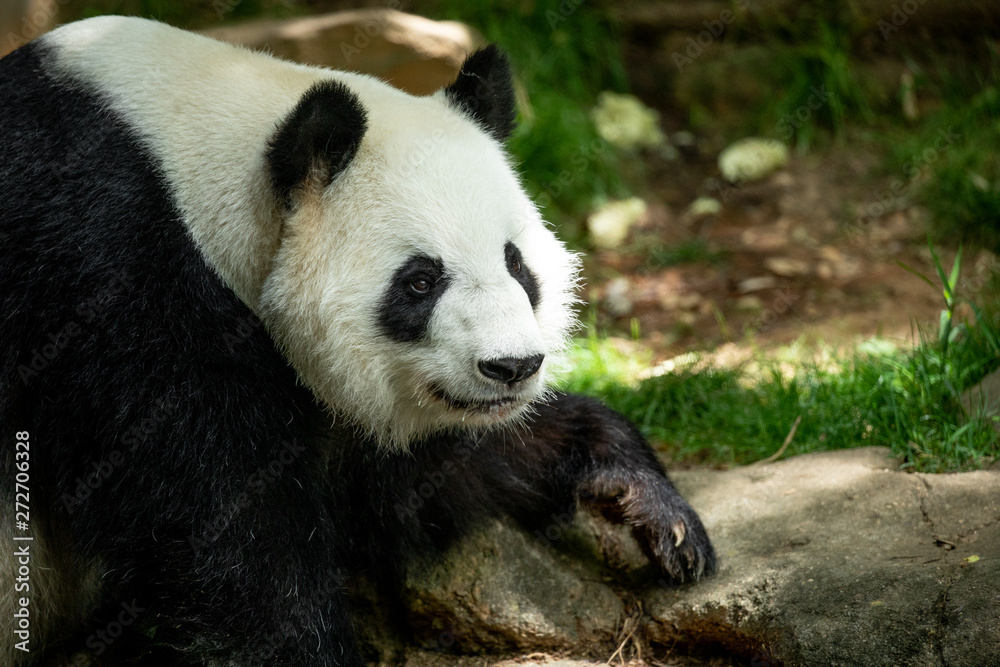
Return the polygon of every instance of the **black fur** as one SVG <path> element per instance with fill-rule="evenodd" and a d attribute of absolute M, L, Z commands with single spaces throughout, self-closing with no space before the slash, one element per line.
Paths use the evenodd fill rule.
<path fill-rule="evenodd" d="M 273 186 L 279 197 L 289 205 L 292 190 L 306 180 L 312 170 L 321 170 L 326 186 L 351 162 L 367 129 L 367 115 L 356 95 L 340 82 L 325 81 L 316 84 L 307 91 L 275 133 L 267 152 Z"/>
<path fill-rule="evenodd" d="M 675 581 L 686 581 L 713 570 L 714 554 L 699 520 L 674 489 L 651 451 L 631 425 L 590 399 L 561 395 L 538 407 L 538 414 L 516 433 L 440 435 L 415 444 L 412 454 L 386 455 L 361 436 L 330 424 L 248 309 L 221 282 L 190 241 L 154 157 L 108 101 L 45 75 L 48 54 L 35 44 L 0 60 L 0 374 L 0 422 L 9 432 L 30 431 L 33 521 L 64 533 L 74 561 L 100 563 L 103 586 L 101 600 L 75 641 L 69 633 L 49 650 L 62 655 L 94 647 L 86 637 L 131 605 L 156 632 L 156 642 L 176 652 L 169 665 L 214 658 L 243 665 L 362 665 L 340 590 L 347 572 L 365 568 L 380 581 L 393 581 L 415 554 L 442 548 L 485 516 L 507 511 L 530 526 L 544 525 L 551 514 L 575 507 L 578 498 L 618 507 L 652 555 Z M 315 159 L 315 132 L 301 144 L 279 140 L 268 151 L 285 187 L 302 176 L 291 146 L 299 145 Z M 102 664 L 122 664 L 131 646 L 122 640 L 107 647 Z M 301 104 L 285 126 L 313 127 Z M 685 523 L 687 539 L 675 549 L 670 528 L 679 520 Z M 2 449 L 0 469 L 13 469 L 13 448 Z M 443 478 L 429 498 L 418 492 L 423 482 Z M 12 485 L 2 485 L 0 502 L 13 507 Z M 357 125 L 342 135 L 357 138 Z"/>
<path fill-rule="evenodd" d="M 378 321 L 383 334 L 399 342 L 417 342 L 425 336 L 429 321 L 435 306 L 448 287 L 450 281 L 440 260 L 417 254 L 404 262 L 396 271 L 390 284 L 382 296 L 378 308 Z"/>
<path fill-rule="evenodd" d="M 475 52 L 464 63 L 456 80 L 446 90 L 446 95 L 453 104 L 467 113 L 489 134 L 501 143 L 507 139 L 515 127 L 516 103 L 511 71 L 508 59 L 497 46 L 491 44 Z"/>
<path fill-rule="evenodd" d="M 528 297 L 531 305 L 533 309 L 537 309 L 540 298 L 540 293 L 537 281 L 534 275 L 526 265 L 523 260 L 519 249 L 512 242 L 508 242 L 505 246 L 504 250 L 505 254 L 505 263 L 510 274 L 521 285 Z"/>
<path fill-rule="evenodd" d="M 218 279 L 191 242 L 151 158 L 134 132 L 106 109 L 102 100 L 47 80 L 41 50 L 31 44 L 0 61 L 0 126 L 0 224 L 7 237 L 0 260 L 0 350 L 5 356 L 0 379 L 0 425 L 31 433 L 34 511 L 69 530 L 77 559 L 101 562 L 107 608 L 96 609 L 92 627 L 104 627 L 124 602 L 136 601 L 149 623 L 159 619 L 166 641 L 190 652 L 253 664 L 263 656 L 271 664 L 359 664 L 348 616 L 337 591 L 319 605 L 293 592 L 321 590 L 340 560 L 325 500 L 322 453 L 315 445 L 324 418 L 249 310 Z M 166 403 L 173 406 L 168 420 L 156 428 L 133 431 Z M 45 364 L 32 362 L 55 335 L 59 350 Z M 290 461 L 272 483 L 262 482 L 273 461 Z M 109 472 L 90 490 L 79 482 L 101 469 Z"/>

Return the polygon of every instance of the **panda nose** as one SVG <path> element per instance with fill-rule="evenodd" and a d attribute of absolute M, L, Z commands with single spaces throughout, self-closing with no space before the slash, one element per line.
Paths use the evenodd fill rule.
<path fill-rule="evenodd" d="M 530 378 L 538 371 L 545 356 L 540 354 L 529 357 L 521 358 L 508 357 L 479 361 L 478 367 L 483 376 L 508 385 Z"/>

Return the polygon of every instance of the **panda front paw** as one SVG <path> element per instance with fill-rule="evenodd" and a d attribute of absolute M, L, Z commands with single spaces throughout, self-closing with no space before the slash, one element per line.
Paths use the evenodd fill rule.
<path fill-rule="evenodd" d="M 598 508 L 606 518 L 631 526 L 634 535 L 648 558 L 663 570 L 672 585 L 696 581 L 716 571 L 716 558 L 713 546 L 698 515 L 677 491 L 666 477 L 644 473 L 625 477 L 613 475 L 600 475 L 581 488 L 581 500 Z"/>
<path fill-rule="evenodd" d="M 647 522 L 634 526 L 636 535 L 647 554 L 662 567 L 672 583 L 683 583 L 698 580 L 716 571 L 716 556 L 706 531 L 699 517 L 689 505 L 678 495 L 675 507 L 664 515 L 650 518 Z"/>

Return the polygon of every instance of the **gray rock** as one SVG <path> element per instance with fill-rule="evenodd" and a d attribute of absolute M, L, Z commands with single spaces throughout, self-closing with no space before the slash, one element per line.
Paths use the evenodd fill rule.
<path fill-rule="evenodd" d="M 703 644 L 717 641 L 739 655 L 797 665 L 835 666 L 924 665 L 995 665 L 1000 639 L 998 574 L 1000 557 L 1000 473 L 984 472 L 937 476 L 900 473 L 884 449 L 871 448 L 805 455 L 776 464 L 717 473 L 706 472 L 677 475 L 679 484 L 701 513 L 719 551 L 722 565 L 719 575 L 687 589 L 650 591 L 647 595 L 648 635 L 658 641 Z"/>
<path fill-rule="evenodd" d="M 721 569 L 714 577 L 678 589 L 657 583 L 627 531 L 582 513 L 573 525 L 557 520 L 552 531 L 532 536 L 503 521 L 491 525 L 438 560 L 413 570 L 405 584 L 410 621 L 425 644 L 447 634 L 459 653 L 490 653 L 537 650 L 587 656 L 608 656 L 616 644 L 616 629 L 635 594 L 642 600 L 644 640 L 684 649 L 722 648 L 749 664 L 818 666 L 996 666 L 1000 646 L 1000 471 L 985 471 L 948 475 L 902 473 L 884 448 L 865 448 L 805 455 L 777 463 L 722 471 L 679 471 L 671 476 L 700 513 L 719 552 Z"/>
<path fill-rule="evenodd" d="M 499 652 L 515 650 L 584 650 L 598 646 L 609 647 L 613 641 L 617 619 L 624 609 L 623 601 L 600 580 L 599 572 L 586 570 L 598 548 L 578 545 L 584 532 L 567 524 L 553 523 L 554 530 L 531 536 L 499 520 L 464 541 L 444 558 L 428 562 L 413 569 L 405 582 L 405 598 L 418 635 L 433 638 L 446 631 L 455 636 L 459 650 L 474 652 Z M 554 549 L 553 542 L 564 542 L 560 546 L 577 552 L 582 558 L 572 559 Z"/>

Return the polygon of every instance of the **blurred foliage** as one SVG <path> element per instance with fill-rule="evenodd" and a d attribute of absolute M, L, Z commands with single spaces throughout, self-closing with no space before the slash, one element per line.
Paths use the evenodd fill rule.
<path fill-rule="evenodd" d="M 691 110 L 691 126 L 706 132 L 720 132 L 732 138 L 750 134 L 778 138 L 804 151 L 818 142 L 823 143 L 831 136 L 841 138 L 848 124 L 857 121 L 870 122 L 875 118 L 875 109 L 887 110 L 889 99 L 863 70 L 856 67 L 853 52 L 853 43 L 861 29 L 834 11 L 824 11 L 821 5 L 811 3 L 789 16 L 749 28 L 743 20 L 738 20 L 731 28 L 733 39 L 716 50 L 705 62 L 695 61 L 682 73 L 677 82 L 679 97 Z"/>
<path fill-rule="evenodd" d="M 932 216 L 932 234 L 937 241 L 950 243 L 966 242 L 1000 253 L 1000 154 L 993 148 L 1000 145 L 1000 70 L 995 66 L 980 73 L 975 83 L 956 91 L 956 82 L 951 79 L 948 90 L 942 90 L 942 105 L 914 127 L 897 128 L 890 143 L 888 170 L 903 176 L 904 194 L 911 195 L 929 210 Z M 930 84 L 925 78 L 918 83 Z"/>
<path fill-rule="evenodd" d="M 987 147 L 1000 145 L 1000 68 L 996 45 L 987 38 L 954 38 L 933 43 L 894 34 L 891 45 L 878 38 L 878 29 L 849 13 L 839 12 L 834 5 L 800 4 L 794 13 L 751 26 L 744 19 L 734 22 L 725 44 L 711 44 L 711 56 L 695 60 L 676 77 L 675 88 L 678 100 L 687 108 L 692 126 L 707 134 L 718 134 L 729 140 L 750 134 L 778 138 L 804 151 L 833 142 L 860 141 L 884 153 L 883 175 L 893 177 L 897 207 L 917 201 L 931 211 L 931 235 L 940 242 L 967 242 L 1000 252 L 1000 157 Z M 943 132 L 956 138 L 944 145 L 939 139 Z"/>

